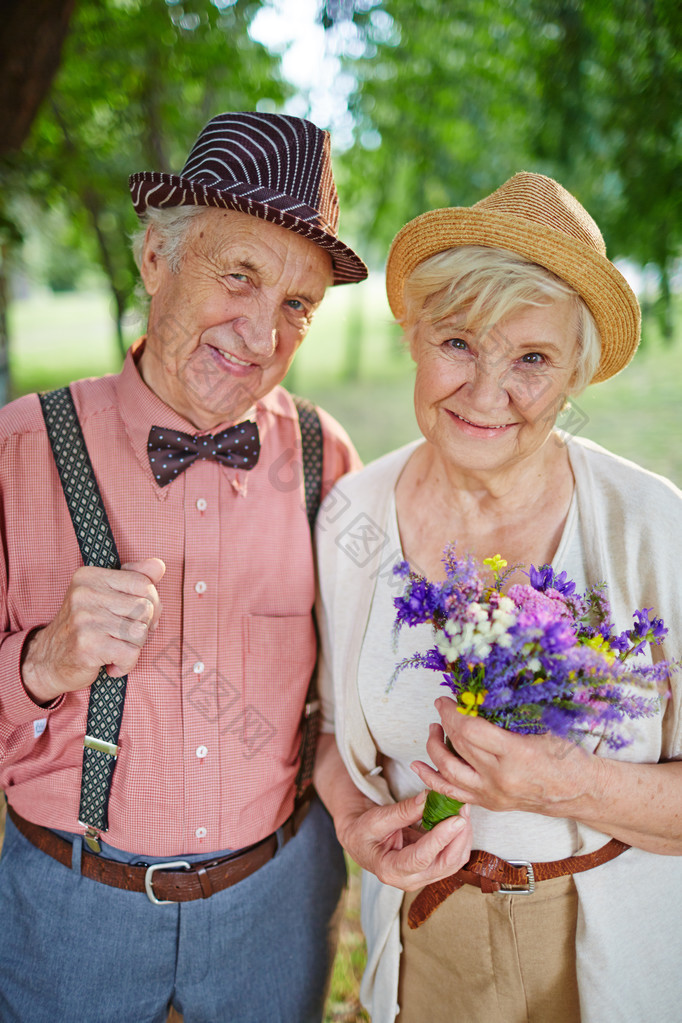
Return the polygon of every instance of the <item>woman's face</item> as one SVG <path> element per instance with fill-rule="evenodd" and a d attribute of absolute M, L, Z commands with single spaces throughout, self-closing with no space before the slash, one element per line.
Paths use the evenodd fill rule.
<path fill-rule="evenodd" d="M 529 306 L 491 326 L 470 330 L 464 329 L 465 315 L 459 312 L 433 323 L 421 319 L 412 331 L 411 352 L 416 363 L 415 406 L 417 421 L 424 436 L 438 449 L 445 460 L 465 472 L 501 472 L 537 453 L 550 433 L 570 387 L 578 356 L 578 314 L 571 298 L 543 306 Z"/>

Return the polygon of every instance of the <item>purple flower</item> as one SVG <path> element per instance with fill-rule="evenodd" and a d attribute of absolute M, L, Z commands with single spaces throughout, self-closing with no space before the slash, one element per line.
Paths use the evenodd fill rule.
<path fill-rule="evenodd" d="M 592 625 L 598 629 L 603 623 L 610 622 L 611 618 L 611 611 L 609 602 L 606 593 L 605 583 L 601 583 L 586 592 L 584 599 L 587 606 L 586 611 Z"/>
<path fill-rule="evenodd" d="M 568 579 L 566 571 L 563 571 L 556 576 L 550 565 L 545 565 L 538 569 L 531 565 L 529 572 L 530 583 L 533 588 L 541 592 L 551 589 L 555 590 L 567 598 L 575 592 L 576 586 L 574 582 Z"/>
<path fill-rule="evenodd" d="M 542 640 L 542 647 L 544 652 L 555 655 L 564 653 L 570 649 L 575 643 L 575 632 L 571 625 L 566 620 L 552 622 L 545 628 Z"/>
<path fill-rule="evenodd" d="M 453 544 L 444 551 L 446 581 L 434 584 L 411 572 L 404 561 L 395 571 L 406 580 L 404 596 L 396 599 L 396 627 L 429 622 L 438 636 L 438 645 L 401 661 L 395 672 L 418 666 L 441 673 L 444 685 L 473 712 L 510 731 L 526 734 L 550 733 L 574 741 L 598 728 L 605 743 L 615 751 L 633 740 L 618 728 L 624 722 L 657 714 L 660 704 L 657 688 L 678 665 L 662 661 L 654 665 L 625 663 L 647 643 L 659 643 L 667 631 L 661 619 L 653 617 L 651 607 L 634 612 L 632 629 L 615 636 L 604 584 L 594 586 L 581 595 L 564 571 L 556 575 L 550 565 L 529 570 L 530 585 L 516 584 L 505 595 L 485 581 L 472 557 L 458 558 Z"/>
<path fill-rule="evenodd" d="M 630 644 L 628 632 L 626 631 L 617 636 L 610 635 L 604 638 L 607 638 L 612 649 L 622 654 L 627 652 L 630 648 Z"/>
<path fill-rule="evenodd" d="M 650 618 L 653 608 L 644 608 L 634 612 L 635 624 L 629 634 L 630 638 L 633 642 L 641 641 L 636 652 L 639 652 L 645 642 L 659 644 L 663 639 L 668 631 L 661 619 L 656 617 Z"/>
<path fill-rule="evenodd" d="M 439 586 L 419 577 L 411 577 L 405 593 L 402 597 L 394 598 L 394 604 L 397 610 L 396 625 L 406 624 L 410 626 L 432 621 L 440 605 L 440 590 Z"/>
<path fill-rule="evenodd" d="M 508 589 L 508 595 L 520 610 L 519 624 L 526 625 L 539 624 L 560 619 L 571 620 L 572 616 L 560 592 L 554 588 L 543 591 L 539 591 L 534 587 L 522 584 L 515 584 Z"/>

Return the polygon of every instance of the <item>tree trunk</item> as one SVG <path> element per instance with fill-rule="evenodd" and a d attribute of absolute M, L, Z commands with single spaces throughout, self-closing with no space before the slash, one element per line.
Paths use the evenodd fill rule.
<path fill-rule="evenodd" d="M 20 149 L 28 134 L 33 120 L 59 66 L 62 48 L 76 0 L 0 0 L 0 21 L 2 28 L 0 35 L 0 155 Z"/>

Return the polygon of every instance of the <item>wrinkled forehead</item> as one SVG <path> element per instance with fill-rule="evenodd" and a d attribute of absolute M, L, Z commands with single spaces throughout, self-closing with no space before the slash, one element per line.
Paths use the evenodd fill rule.
<path fill-rule="evenodd" d="M 252 262 L 264 271 L 280 272 L 285 268 L 319 277 L 322 288 L 332 283 L 333 273 L 331 257 L 326 251 L 310 240 L 291 230 L 239 211 L 208 208 L 192 222 L 188 242 L 188 252 L 214 259 L 241 259 Z"/>

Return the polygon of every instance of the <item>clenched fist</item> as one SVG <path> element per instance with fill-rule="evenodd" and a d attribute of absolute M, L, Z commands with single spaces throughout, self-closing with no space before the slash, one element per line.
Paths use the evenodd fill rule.
<path fill-rule="evenodd" d="M 30 696 L 39 704 L 48 703 L 63 693 L 82 689 L 92 684 L 103 664 L 112 677 L 124 676 L 134 667 L 150 632 L 156 627 L 161 611 L 157 586 L 165 572 L 165 564 L 157 557 L 122 565 L 120 570 L 84 566 L 75 572 L 61 607 L 53 621 L 33 634 L 25 644 L 21 668 L 23 684 Z"/>

